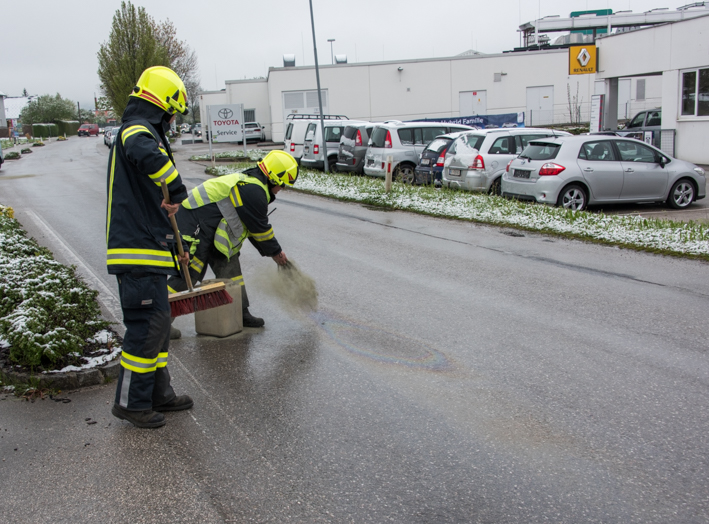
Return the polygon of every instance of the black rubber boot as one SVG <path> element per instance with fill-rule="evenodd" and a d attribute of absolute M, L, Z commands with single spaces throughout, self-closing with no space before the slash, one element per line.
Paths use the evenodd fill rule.
<path fill-rule="evenodd" d="M 160 412 L 169 411 L 176 411 L 185 410 L 191 408 L 194 404 L 193 400 L 187 395 L 181 395 L 177 396 L 169 402 L 158 406 L 154 406 L 152 410 Z"/>
<path fill-rule="evenodd" d="M 246 327 L 256 328 L 263 327 L 265 323 L 263 319 L 258 317 L 253 317 L 248 310 L 248 308 L 243 308 L 243 326 Z"/>
<path fill-rule="evenodd" d="M 140 428 L 157 428 L 165 425 L 166 421 L 163 415 L 152 410 L 136 411 L 129 411 L 116 404 L 115 403 L 112 409 L 112 414 L 119 419 L 125 420 Z"/>

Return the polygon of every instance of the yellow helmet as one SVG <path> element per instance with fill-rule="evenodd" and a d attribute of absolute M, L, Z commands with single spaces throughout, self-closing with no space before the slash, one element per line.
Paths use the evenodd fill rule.
<path fill-rule="evenodd" d="M 180 112 L 184 115 L 188 114 L 186 89 L 183 82 L 177 74 L 172 70 L 163 66 L 155 66 L 147 69 L 142 73 L 130 96 L 144 99 L 156 105 L 171 115 L 176 112 Z"/>
<path fill-rule="evenodd" d="M 273 184 L 280 186 L 287 185 L 292 187 L 298 176 L 298 165 L 295 159 L 287 152 L 280 150 L 273 150 L 268 153 L 258 165 L 259 167 L 268 177 Z"/>

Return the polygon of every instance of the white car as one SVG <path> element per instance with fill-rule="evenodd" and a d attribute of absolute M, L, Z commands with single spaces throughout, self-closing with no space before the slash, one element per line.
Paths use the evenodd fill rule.
<path fill-rule="evenodd" d="M 246 122 L 244 125 L 244 132 L 246 141 L 254 140 L 260 142 L 265 141 L 265 132 L 263 127 L 260 123 L 256 122 Z"/>

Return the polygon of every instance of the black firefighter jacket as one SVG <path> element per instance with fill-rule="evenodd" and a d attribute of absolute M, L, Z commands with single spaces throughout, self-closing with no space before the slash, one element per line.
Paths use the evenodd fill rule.
<path fill-rule="evenodd" d="M 179 203 L 187 197 L 186 189 L 176 168 L 170 147 L 162 128 L 162 119 L 166 112 L 146 101 L 132 97 L 123 115 L 123 123 L 112 147 L 109 158 L 107 193 L 107 265 L 109 273 L 143 272 L 173 275 L 178 274 L 174 253 L 174 234 L 166 211 L 160 207 L 162 201 L 161 180 L 166 180 L 172 203 Z"/>

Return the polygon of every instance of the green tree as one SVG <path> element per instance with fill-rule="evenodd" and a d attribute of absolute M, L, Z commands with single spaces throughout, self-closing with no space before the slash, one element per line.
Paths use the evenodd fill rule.
<path fill-rule="evenodd" d="M 115 115 L 122 115 L 132 89 L 143 71 L 148 67 L 160 65 L 170 67 L 181 77 L 185 85 L 199 85 L 196 55 L 185 42 L 178 39 L 175 26 L 168 20 L 159 24 L 141 7 L 136 7 L 129 1 L 121 3 L 121 7 L 114 15 L 112 28 L 108 42 L 101 45 L 98 53 L 99 65 L 98 75 L 101 81 L 101 89 Z"/>
<path fill-rule="evenodd" d="M 19 116 L 19 120 L 24 124 L 45 123 L 51 123 L 57 120 L 75 120 L 77 116 L 77 108 L 74 102 L 63 98 L 58 92 L 55 96 L 49 95 L 43 95 L 28 103 L 23 109 Z"/>
<path fill-rule="evenodd" d="M 146 68 L 159 65 L 170 66 L 167 50 L 157 39 L 156 24 L 142 6 L 137 8 L 130 2 L 121 2 L 121 8 L 115 12 L 108 42 L 101 44 L 98 54 L 99 67 L 98 71 L 102 92 L 108 99 L 115 114 L 121 116 L 128 102 L 128 98 L 140 75 Z"/>

